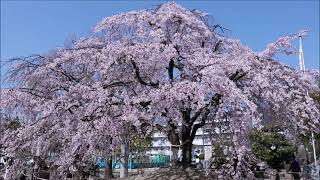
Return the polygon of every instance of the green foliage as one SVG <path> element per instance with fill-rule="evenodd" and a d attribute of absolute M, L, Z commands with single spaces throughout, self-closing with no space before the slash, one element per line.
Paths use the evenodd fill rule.
<path fill-rule="evenodd" d="M 289 162 L 294 153 L 294 145 L 291 144 L 285 137 L 281 132 L 281 128 L 269 126 L 262 129 L 261 130 L 253 129 L 250 134 L 251 145 L 253 152 L 256 156 L 258 158 L 262 160 L 268 162 L 266 163 L 275 169 L 280 169 L 284 168 L 284 164 L 285 162 Z"/>
<path fill-rule="evenodd" d="M 199 156 L 200 161 L 201 160 L 204 160 L 204 154 L 202 152 Z"/>
<path fill-rule="evenodd" d="M 134 135 L 136 136 L 132 136 L 130 142 L 130 147 L 131 151 L 138 152 L 143 152 L 149 147 L 152 145 L 152 137 L 150 136 L 145 137 L 141 137 L 138 135 Z"/>
<path fill-rule="evenodd" d="M 223 143 L 221 142 L 216 142 L 218 143 L 214 144 L 213 151 L 214 156 L 213 165 L 218 169 L 222 168 L 222 165 L 226 163 L 227 159 L 226 161 L 226 156 L 224 155 L 223 148 Z"/>
<path fill-rule="evenodd" d="M 4 128 L 7 129 L 15 130 L 21 127 L 20 119 L 17 117 L 13 118 L 6 118 L 4 122 Z"/>
<path fill-rule="evenodd" d="M 308 133 L 300 134 L 298 136 L 298 140 L 303 143 L 306 148 L 308 148 L 309 152 L 312 151 L 311 133 L 310 132 L 306 132 Z M 310 96 L 314 101 L 316 103 L 316 107 L 320 109 L 320 92 L 318 91 L 314 92 L 310 92 Z M 320 134 L 314 134 L 314 138 L 316 142 L 315 144 L 316 146 L 316 152 L 318 158 L 320 155 Z M 308 118 L 307 124 L 310 120 Z"/>
<path fill-rule="evenodd" d="M 311 94 L 310 92 L 310 96 L 319 106 L 320 104 L 320 92 L 312 92 Z"/>

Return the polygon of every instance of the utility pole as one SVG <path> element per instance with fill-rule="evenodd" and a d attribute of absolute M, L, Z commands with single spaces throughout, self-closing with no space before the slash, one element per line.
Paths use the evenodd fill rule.
<path fill-rule="evenodd" d="M 304 73 L 306 69 L 305 67 L 304 60 L 304 55 L 302 45 L 302 33 L 299 33 L 299 64 L 300 70 Z M 311 131 L 312 143 L 313 150 L 314 164 L 316 168 L 317 165 L 317 161 L 315 145 L 314 135 L 313 131 Z M 309 96 L 308 89 L 307 91 L 307 96 Z"/>
<path fill-rule="evenodd" d="M 202 130 L 202 153 L 204 158 L 205 152 L 205 136 L 204 132 L 205 130 L 203 125 Z"/>
<path fill-rule="evenodd" d="M 302 35 L 303 34 L 299 33 L 299 64 L 300 70 L 304 71 L 303 72 L 305 71 L 304 56 L 302 45 Z"/>

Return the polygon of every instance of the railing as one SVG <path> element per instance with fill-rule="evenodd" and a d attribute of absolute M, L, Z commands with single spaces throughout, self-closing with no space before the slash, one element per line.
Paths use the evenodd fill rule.
<path fill-rule="evenodd" d="M 39 177 L 33 173 L 34 174 L 28 175 L 27 175 L 23 173 L 20 174 L 22 175 L 28 180 L 50 180 L 48 179 Z"/>
<path fill-rule="evenodd" d="M 278 173 L 275 171 L 257 170 L 253 170 L 253 171 L 246 167 L 237 167 L 240 168 L 236 171 L 234 171 L 232 167 L 227 170 L 228 169 L 223 169 L 219 170 L 211 169 L 210 164 L 212 163 L 211 162 L 207 160 L 205 161 L 201 161 L 201 163 L 196 164 L 196 167 L 203 170 L 207 173 L 212 173 L 219 176 L 224 177 L 229 177 L 235 179 L 233 178 L 239 177 L 246 178 L 253 177 L 256 179 L 274 178 L 278 176 L 282 179 L 291 178 L 295 175 L 299 176 L 300 178 L 309 179 L 320 179 L 318 174 L 319 170 L 318 167 L 310 166 L 305 166 L 305 167 L 302 172 L 295 172 L 279 171 Z M 172 165 L 172 162 L 168 161 L 158 162 L 151 162 L 147 161 L 143 162 L 143 161 L 139 163 L 137 163 L 136 169 L 150 169 L 164 167 L 168 167 Z M 27 180 L 49 180 L 40 176 L 41 177 L 37 177 L 40 175 L 36 173 L 27 174 L 29 175 L 24 174 Z M 98 170 L 92 177 L 96 175 L 100 172 Z"/>

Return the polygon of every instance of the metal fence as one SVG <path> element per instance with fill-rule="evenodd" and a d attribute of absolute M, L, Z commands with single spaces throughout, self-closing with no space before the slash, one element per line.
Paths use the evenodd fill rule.
<path fill-rule="evenodd" d="M 241 167 L 235 172 L 232 167 L 228 170 L 224 169 L 219 171 L 211 168 L 211 161 L 201 161 L 201 163 L 194 164 L 194 167 L 202 170 L 208 174 L 214 174 L 218 177 L 224 178 L 229 177 L 232 179 L 242 178 L 243 179 L 248 179 L 252 178 L 257 179 L 277 179 L 275 178 L 284 179 L 293 179 L 293 175 L 302 179 L 310 179 L 312 180 L 319 179 L 319 167 L 311 166 L 304 166 L 301 172 L 297 173 L 289 172 L 285 170 L 281 171 L 277 173 L 276 171 L 258 170 L 252 171 L 248 169 L 250 168 Z M 138 169 L 143 169 L 147 171 L 153 171 L 158 168 L 165 167 L 169 167 L 174 164 L 165 158 L 159 158 L 153 161 L 136 162 L 129 165 L 129 169 L 132 175 L 136 174 L 140 170 Z M 44 180 L 49 179 L 42 174 L 48 174 L 48 172 L 41 173 L 31 173 L 25 174 L 25 180 Z M 94 179 L 98 177 L 102 170 L 97 167 L 93 169 L 90 176 Z M 115 168 L 114 171 L 115 176 L 118 176 L 120 168 Z"/>

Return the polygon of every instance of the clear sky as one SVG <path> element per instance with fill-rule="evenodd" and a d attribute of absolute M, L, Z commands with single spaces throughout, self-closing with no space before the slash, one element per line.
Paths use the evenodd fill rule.
<path fill-rule="evenodd" d="M 54 1 L 1 1 L 1 59 L 4 60 L 17 56 L 24 56 L 37 53 L 45 53 L 56 47 L 63 46 L 64 42 L 67 37 L 76 35 L 78 37 L 87 36 L 92 33 L 92 28 L 104 17 L 119 13 L 146 8 L 150 8 L 167 1 L 152 1 L 150 0 L 140 1 Z M 225 34 L 230 37 L 240 39 L 242 43 L 250 47 L 255 51 L 260 51 L 264 49 L 267 43 L 275 41 L 280 36 L 294 33 L 301 29 L 305 28 L 309 28 L 309 35 L 303 39 L 306 68 L 319 69 L 319 0 L 291 1 L 278 1 L 274 0 L 264 1 L 192 1 L 175 1 L 190 10 L 196 8 L 208 13 L 220 24 L 226 28 L 231 30 Z M 278 56 L 278 60 L 297 69 L 298 65 L 297 56 Z"/>

